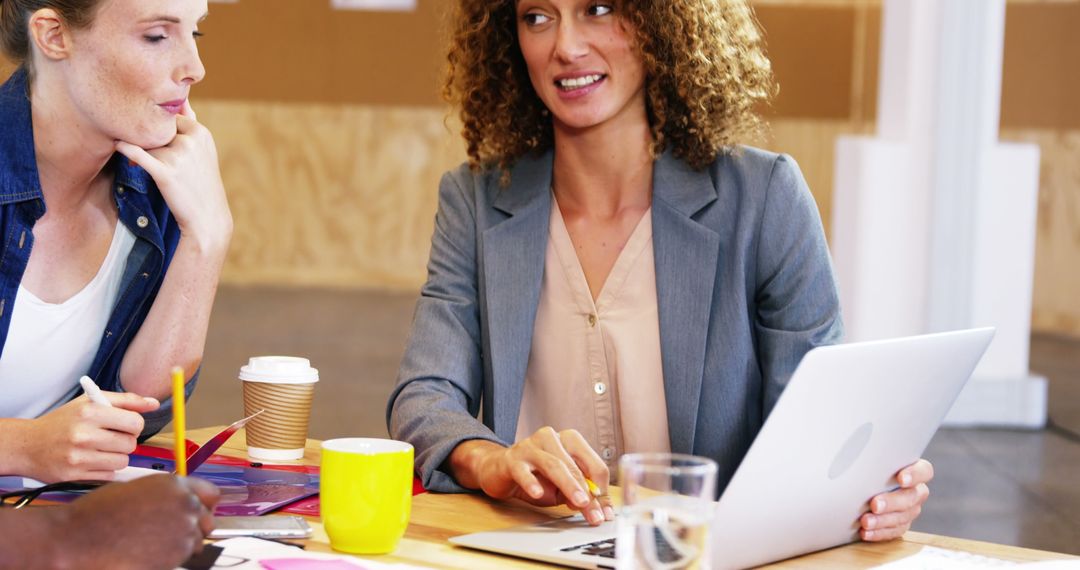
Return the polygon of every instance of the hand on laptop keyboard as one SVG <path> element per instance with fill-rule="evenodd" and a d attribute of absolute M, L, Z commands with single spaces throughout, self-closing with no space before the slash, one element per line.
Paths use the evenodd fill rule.
<path fill-rule="evenodd" d="M 652 539 L 645 543 L 639 543 L 634 546 L 644 552 L 634 552 L 648 561 L 648 568 L 661 569 L 669 568 L 674 569 L 681 568 L 698 559 L 699 551 L 691 545 L 684 544 L 676 537 L 672 537 L 660 527 L 652 527 Z M 617 537 L 563 548 L 562 552 L 577 552 L 583 555 L 595 556 L 615 560 L 617 549 Z M 669 539 L 673 539 L 675 543 L 670 542 Z"/>
<path fill-rule="evenodd" d="M 483 490 L 487 495 L 497 499 L 516 498 L 541 506 L 552 506 L 562 504 L 581 512 L 592 526 L 614 518 L 614 511 L 606 490 L 610 475 L 605 463 L 576 430 L 556 431 L 548 426 L 508 448 L 486 440 L 469 440 L 458 445 L 450 455 L 449 462 L 456 480 L 464 487 Z M 599 491 L 597 497 L 590 494 L 586 478 L 593 480 Z"/>

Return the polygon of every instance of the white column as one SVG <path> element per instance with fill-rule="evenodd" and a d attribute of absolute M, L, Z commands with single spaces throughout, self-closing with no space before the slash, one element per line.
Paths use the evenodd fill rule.
<path fill-rule="evenodd" d="M 884 0 L 877 136 L 842 138 L 838 143 L 832 243 L 849 342 L 987 325 L 998 327 L 995 340 L 946 421 L 951 424 L 1041 427 L 1045 422 L 1046 380 L 1028 374 L 1028 358 L 1039 154 L 1037 146 L 998 143 L 998 131 L 1005 0 Z"/>

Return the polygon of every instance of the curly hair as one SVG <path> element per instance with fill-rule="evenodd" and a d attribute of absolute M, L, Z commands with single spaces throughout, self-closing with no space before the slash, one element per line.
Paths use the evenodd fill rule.
<path fill-rule="evenodd" d="M 757 111 L 760 105 L 767 102 L 778 92 L 756 20 L 745 0 L 622 0 L 617 9 L 631 30 L 645 70 L 645 94 L 654 157 L 668 149 L 697 170 L 711 163 L 719 153 L 733 149 L 740 140 L 760 134 L 765 126 Z M 515 0 L 458 0 L 452 16 L 443 97 L 459 109 L 470 163 L 474 168 L 499 167 L 505 174 L 518 158 L 547 151 L 553 144 L 553 128 L 550 114 L 533 88 L 518 44 Z"/>

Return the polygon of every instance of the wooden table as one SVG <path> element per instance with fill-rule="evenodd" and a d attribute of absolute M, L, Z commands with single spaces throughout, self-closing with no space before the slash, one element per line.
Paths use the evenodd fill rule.
<path fill-rule="evenodd" d="M 502 528 L 568 515 L 570 511 L 564 508 L 541 509 L 518 503 L 512 504 L 494 501 L 478 495 L 425 493 L 414 497 L 410 522 L 405 535 L 394 553 L 370 558 L 380 561 L 409 563 L 440 568 L 498 569 L 515 568 L 551 568 L 546 564 L 480 552 L 451 545 L 446 539 L 459 534 Z M 784 561 L 766 567 L 782 569 L 802 568 L 859 569 L 882 564 L 914 554 L 924 545 L 964 551 L 1019 562 L 1077 558 L 1062 554 L 909 531 L 902 539 L 885 543 L 868 543 L 858 542 Z M 306 543 L 306 550 L 332 552 L 327 535 L 317 518 L 309 518 L 315 534 Z M 246 458 L 246 444 L 242 429 L 217 452 L 223 455 Z M 319 440 L 309 440 L 304 458 L 292 463 L 318 465 L 320 456 Z M 212 427 L 188 431 L 187 438 L 201 444 L 223 428 Z M 159 435 L 147 443 L 171 449 L 171 436 Z"/>

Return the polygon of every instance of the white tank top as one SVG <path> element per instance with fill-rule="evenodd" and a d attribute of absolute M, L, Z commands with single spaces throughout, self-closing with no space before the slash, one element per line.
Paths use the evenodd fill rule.
<path fill-rule="evenodd" d="M 0 355 L 0 417 L 35 418 L 66 402 L 79 390 L 78 379 L 87 373 L 97 351 L 104 331 L 115 304 L 127 259 L 136 238 L 119 220 L 108 253 L 96 276 L 80 291 L 62 303 L 54 304 L 44 302 L 20 285 L 16 296 L 7 339 Z"/>

